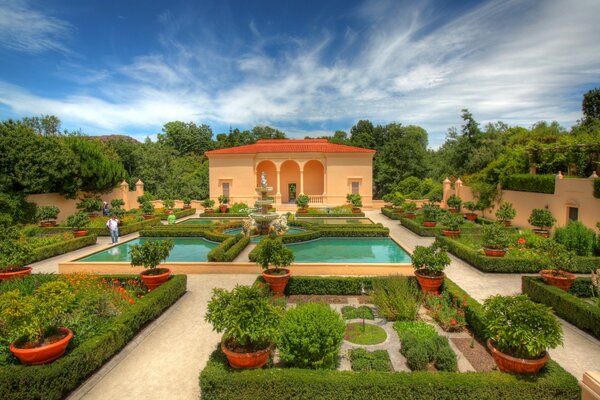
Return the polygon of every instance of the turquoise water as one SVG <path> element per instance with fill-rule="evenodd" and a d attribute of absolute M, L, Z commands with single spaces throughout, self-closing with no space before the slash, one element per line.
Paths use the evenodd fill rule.
<path fill-rule="evenodd" d="M 234 222 L 240 221 L 242 220 L 233 218 L 225 219 L 220 219 L 200 218 L 192 218 L 178 223 L 178 225 L 212 225 L 221 222 Z"/>
<path fill-rule="evenodd" d="M 334 224 L 351 225 L 370 224 L 374 223 L 368 218 L 309 218 L 297 217 L 296 219 L 297 221 L 308 222 L 316 224 Z"/>
<path fill-rule="evenodd" d="M 203 238 L 172 238 L 175 244 L 167 260 L 169 262 L 204 262 L 208 261 L 207 256 L 208 253 L 220 243 L 211 242 Z M 158 238 L 138 238 L 122 244 L 83 258 L 77 261 L 94 262 L 130 262 L 129 249 L 129 245 L 139 244 L 149 240 L 155 240 Z"/>
<path fill-rule="evenodd" d="M 308 263 L 411 263 L 411 257 L 398 244 L 389 238 L 322 238 L 312 241 L 292 244 L 288 244 L 287 247 L 292 250 L 295 256 L 295 262 Z"/>
<path fill-rule="evenodd" d="M 230 229 L 225 231 L 224 232 L 224 233 L 229 234 L 233 234 L 233 235 L 237 234 L 242 233 L 242 229 L 241 227 L 239 228 Z M 289 228 L 286 234 L 291 234 L 300 233 L 305 231 L 304 229 L 296 228 Z M 251 242 L 256 243 L 262 240 L 263 236 L 253 236 L 255 237 L 251 237 Z"/>

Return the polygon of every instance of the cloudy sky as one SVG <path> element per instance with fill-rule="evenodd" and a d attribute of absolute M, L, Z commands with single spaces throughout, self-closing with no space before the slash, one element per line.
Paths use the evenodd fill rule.
<path fill-rule="evenodd" d="M 581 99 L 584 92 L 600 85 L 600 0 L 388 1 L 316 0 L 288 1 L 212 1 L 32 0 L 0 0 L 0 119 L 46 114 L 58 115 L 66 129 L 80 129 L 89 134 L 125 133 L 139 138 L 157 134 L 165 122 L 179 120 L 210 124 L 215 133 L 227 131 L 230 126 L 245 129 L 264 123 L 286 131 L 292 137 L 329 134 L 338 129 L 347 130 L 360 118 L 380 123 L 397 122 L 422 125 L 429 133 L 433 148 L 443 142 L 448 127 L 460 125 L 461 108 L 468 108 L 479 122 L 499 121 L 528 126 L 539 120 L 557 120 L 567 128 L 581 118 Z"/>

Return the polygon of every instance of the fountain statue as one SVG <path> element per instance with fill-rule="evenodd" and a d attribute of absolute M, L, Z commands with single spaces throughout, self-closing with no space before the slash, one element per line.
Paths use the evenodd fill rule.
<path fill-rule="evenodd" d="M 268 192 L 272 191 L 272 187 L 268 187 L 266 175 L 266 171 L 261 173 L 261 185 L 255 189 L 260 196 L 255 205 L 256 207 L 255 212 L 250 213 L 249 218 L 244 222 L 243 231 L 246 236 L 251 236 L 257 234 L 262 235 L 266 235 L 273 232 L 279 235 L 285 234 L 288 229 L 286 217 L 280 217 L 277 213 L 268 211 L 269 207 L 274 201 L 267 197 Z"/>

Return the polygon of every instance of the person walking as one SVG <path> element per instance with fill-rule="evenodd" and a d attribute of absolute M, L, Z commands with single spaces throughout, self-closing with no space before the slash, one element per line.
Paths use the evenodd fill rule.
<path fill-rule="evenodd" d="M 107 221 L 106 225 L 110 233 L 112 241 L 113 244 L 118 242 L 119 235 L 118 226 L 119 221 L 116 215 L 113 214 L 111 218 Z"/>
<path fill-rule="evenodd" d="M 109 206 L 108 202 L 104 201 L 103 203 L 102 210 L 103 216 L 108 216 L 109 214 Z"/>

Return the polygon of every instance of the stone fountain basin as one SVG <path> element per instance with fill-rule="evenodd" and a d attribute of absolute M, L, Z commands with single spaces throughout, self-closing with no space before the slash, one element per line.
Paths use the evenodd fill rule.
<path fill-rule="evenodd" d="M 263 213 L 257 214 L 253 213 L 249 215 L 257 222 L 267 221 L 271 221 L 278 218 L 280 216 L 276 213 L 272 213 L 262 214 Z"/>

